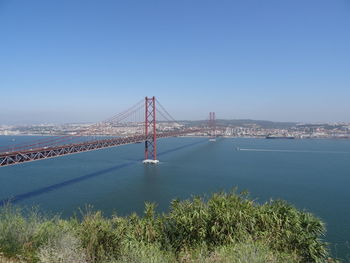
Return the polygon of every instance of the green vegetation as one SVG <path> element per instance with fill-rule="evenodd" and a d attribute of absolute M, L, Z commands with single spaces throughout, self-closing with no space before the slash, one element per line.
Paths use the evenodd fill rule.
<path fill-rule="evenodd" d="M 300 211 L 283 201 L 273 201 L 260 205 L 251 200 L 246 193 L 232 193 L 218 193 L 205 200 L 199 197 L 183 201 L 176 200 L 172 202 L 169 214 L 155 215 L 155 205 L 146 203 L 143 217 L 133 214 L 127 217 L 120 217 L 115 215 L 110 218 L 104 218 L 100 212 L 87 209 L 81 220 L 74 218 L 63 220 L 58 217 L 46 218 L 34 209 L 28 212 L 11 206 L 3 207 L 0 211 L 0 256 L 14 262 L 77 263 L 89 262 L 94 263 L 130 263 L 201 262 L 205 263 L 220 262 L 260 263 L 295 262 L 334 262 L 328 259 L 327 244 L 320 239 L 326 230 L 321 221 L 309 213 Z"/>

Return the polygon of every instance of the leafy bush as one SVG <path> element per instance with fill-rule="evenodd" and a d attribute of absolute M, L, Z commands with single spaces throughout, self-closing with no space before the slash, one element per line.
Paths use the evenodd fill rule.
<path fill-rule="evenodd" d="M 130 241 L 124 248 L 119 258 L 110 262 L 113 263 L 169 263 L 176 263 L 176 258 L 174 254 L 168 251 L 163 250 L 159 244 L 145 243 L 144 242 Z"/>
<path fill-rule="evenodd" d="M 238 194 L 234 191 L 228 194 L 224 193 L 215 194 L 206 202 L 198 196 L 191 200 L 181 201 L 172 201 L 171 208 L 169 215 L 165 215 L 164 224 L 164 234 L 169 243 L 177 251 L 186 248 L 194 248 L 202 244 L 207 244 L 209 248 L 238 243 L 243 243 L 250 239 L 265 242 L 273 249 L 280 252 L 295 253 L 301 258 L 303 262 L 324 262 L 328 255 L 327 246 L 320 238 L 325 232 L 324 224 L 320 220 L 309 213 L 300 211 L 283 201 L 271 201 L 262 205 L 259 205 L 248 198 L 246 193 Z"/>
<path fill-rule="evenodd" d="M 39 248 L 38 253 L 38 261 L 41 263 L 82 263 L 86 262 L 86 255 L 81 247 L 80 242 L 73 234 L 66 232 L 62 232 L 61 235 L 56 237 L 55 239 L 51 240 L 46 244 Z"/>
<path fill-rule="evenodd" d="M 99 262 L 103 260 L 109 259 L 111 257 L 119 257 L 123 238 L 123 233 L 126 228 L 125 227 L 124 220 L 116 218 L 108 219 L 103 217 L 101 212 L 88 212 L 84 217 L 82 221 L 78 226 L 78 236 L 81 241 L 82 245 L 85 249 L 87 256 L 88 262 Z"/>
<path fill-rule="evenodd" d="M 43 217 L 35 208 L 28 211 L 25 211 L 19 208 L 15 208 L 10 206 L 4 206 L 0 211 L 0 250 L 6 257 L 15 257 L 33 261 L 36 261 L 36 252 L 38 248 L 53 236 L 56 235 L 58 229 L 57 222 L 57 218 L 49 219 Z"/>
<path fill-rule="evenodd" d="M 285 263 L 292 263 L 299 262 L 298 255 L 292 254 L 277 252 L 269 248 L 266 244 L 260 242 L 248 241 L 248 240 L 242 243 L 237 243 L 224 246 L 219 246 L 214 248 L 214 250 L 209 250 L 205 247 L 201 247 L 196 249 L 185 252 L 180 253 L 179 258 L 181 262 L 216 263 Z"/>

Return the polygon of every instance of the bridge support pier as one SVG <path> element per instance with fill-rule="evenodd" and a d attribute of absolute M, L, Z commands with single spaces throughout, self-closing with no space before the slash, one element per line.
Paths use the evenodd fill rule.
<path fill-rule="evenodd" d="M 210 112 L 209 115 L 209 120 L 210 136 L 209 134 L 210 138 L 209 141 L 214 142 L 216 141 L 216 121 L 215 112 Z"/>
<path fill-rule="evenodd" d="M 152 98 L 145 97 L 145 159 L 142 163 L 149 164 L 156 164 L 160 161 L 157 160 L 157 144 L 156 139 L 157 141 L 156 130 L 156 103 L 154 95 Z"/>
<path fill-rule="evenodd" d="M 155 164 L 159 163 L 159 160 L 147 159 L 142 162 L 145 164 Z"/>

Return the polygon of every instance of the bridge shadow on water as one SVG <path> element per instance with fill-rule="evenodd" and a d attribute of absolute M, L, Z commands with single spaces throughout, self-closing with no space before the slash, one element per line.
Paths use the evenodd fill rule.
<path fill-rule="evenodd" d="M 21 201 L 25 200 L 29 198 L 44 194 L 64 187 L 84 181 L 104 174 L 121 169 L 140 163 L 144 159 L 137 159 L 135 160 L 128 160 L 128 162 L 120 164 L 98 171 L 87 174 L 82 176 L 45 187 L 11 197 L 0 200 L 0 207 L 10 203 L 14 204 Z M 166 155 L 167 154 L 178 151 L 182 149 L 190 147 L 207 141 L 207 139 L 202 140 L 177 147 L 158 153 L 158 156 Z"/>

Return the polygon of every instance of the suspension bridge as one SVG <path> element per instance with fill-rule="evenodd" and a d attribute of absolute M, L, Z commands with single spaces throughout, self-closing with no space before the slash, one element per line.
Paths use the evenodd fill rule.
<path fill-rule="evenodd" d="M 104 121 L 89 125 L 61 136 L 51 136 L 34 140 L 24 143 L 0 147 L 0 167 L 53 158 L 73 154 L 129 144 L 138 143 L 144 143 L 144 163 L 155 164 L 159 162 L 157 159 L 157 138 L 163 138 L 174 137 L 202 133 L 215 138 L 215 112 L 210 112 L 208 121 L 203 125 L 192 127 L 186 125 L 175 120 L 155 97 L 145 97 L 145 98 L 126 110 Z"/>

